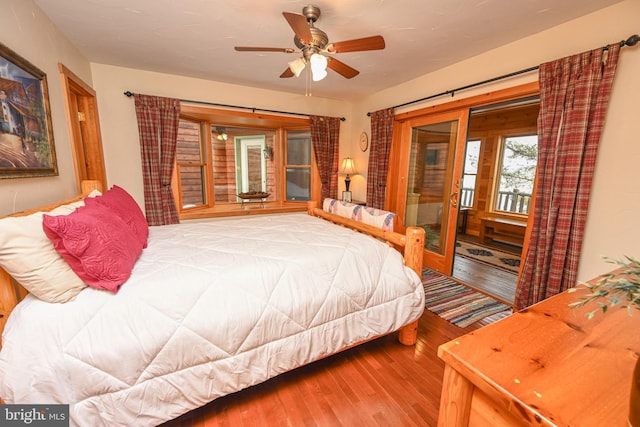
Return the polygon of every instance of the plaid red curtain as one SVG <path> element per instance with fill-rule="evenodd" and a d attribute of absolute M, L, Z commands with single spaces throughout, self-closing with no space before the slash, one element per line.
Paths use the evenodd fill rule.
<path fill-rule="evenodd" d="M 321 201 L 327 198 L 337 198 L 338 184 L 339 141 L 340 119 L 336 117 L 332 117 L 310 116 L 312 146 L 314 150 L 317 166 L 321 181 Z"/>
<path fill-rule="evenodd" d="M 171 178 L 174 164 L 180 108 L 180 100 L 174 99 L 135 94 L 135 104 L 140 140 L 144 187 L 146 217 L 150 226 L 179 223 L 179 219 L 171 188 Z"/>
<path fill-rule="evenodd" d="M 394 108 L 389 108 L 371 113 L 371 136 L 367 183 L 367 206 L 381 209 L 385 209 L 385 203 L 387 178 L 389 163 L 389 156 L 392 140 L 394 117 Z"/>
<path fill-rule="evenodd" d="M 597 153 L 618 58 L 620 46 L 617 44 L 543 64 L 539 68 L 539 76 L 541 95 L 538 122 L 538 145 L 539 155 L 534 217 L 529 248 L 518 285 L 515 304 L 519 310 L 575 286 Z"/>

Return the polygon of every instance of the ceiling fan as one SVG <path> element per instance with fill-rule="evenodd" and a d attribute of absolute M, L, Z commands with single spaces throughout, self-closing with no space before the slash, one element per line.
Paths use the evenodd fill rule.
<path fill-rule="evenodd" d="M 302 56 L 293 61 L 289 62 L 288 66 L 280 76 L 282 78 L 297 77 L 309 63 L 313 80 L 318 81 L 327 76 L 326 67 L 349 79 L 358 75 L 359 71 L 333 57 L 325 54 L 332 54 L 385 49 L 385 39 L 380 35 L 338 42 L 330 43 L 327 34 L 313 25 L 320 16 L 320 9 L 312 5 L 303 7 L 302 14 L 283 12 L 285 18 L 295 33 L 294 42 L 298 49 L 288 48 L 256 47 L 236 46 L 235 51 L 264 52 L 302 53 Z"/>

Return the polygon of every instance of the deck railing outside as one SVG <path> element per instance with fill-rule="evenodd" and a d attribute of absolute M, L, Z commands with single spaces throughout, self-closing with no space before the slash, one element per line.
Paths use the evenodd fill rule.
<path fill-rule="evenodd" d="M 515 188 L 513 191 L 500 191 L 498 194 L 497 202 L 495 206 L 495 210 L 518 213 L 528 214 L 531 197 L 531 194 L 522 192 Z M 474 198 L 474 188 L 462 188 L 460 195 L 460 206 L 465 207 L 472 207 Z"/>
<path fill-rule="evenodd" d="M 474 188 L 463 188 L 461 189 L 460 198 L 460 206 L 463 207 L 467 207 L 471 208 L 473 206 L 474 194 Z"/>

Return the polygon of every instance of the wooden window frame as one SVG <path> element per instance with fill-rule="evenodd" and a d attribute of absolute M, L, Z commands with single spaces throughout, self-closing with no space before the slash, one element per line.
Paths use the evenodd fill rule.
<path fill-rule="evenodd" d="M 296 130 L 310 130 L 310 122 L 309 118 L 303 118 L 244 112 L 191 105 L 181 105 L 181 118 L 201 123 L 201 144 L 205 166 L 204 190 L 205 194 L 205 205 L 182 209 L 182 196 L 179 177 L 179 166 L 176 162 L 172 179 L 172 188 L 180 219 L 182 220 L 289 212 L 302 212 L 307 210 L 307 201 L 286 201 L 286 194 L 286 139 L 287 131 Z M 213 196 L 214 183 L 212 170 L 211 135 L 210 130 L 212 126 L 223 126 L 275 130 L 274 158 L 276 163 L 277 197 L 275 201 L 264 202 L 264 207 L 257 206 L 243 207 L 242 203 L 215 203 Z M 314 154 L 311 158 L 311 165 L 306 167 L 311 169 L 311 199 L 316 200 L 320 194 L 318 174 Z"/>

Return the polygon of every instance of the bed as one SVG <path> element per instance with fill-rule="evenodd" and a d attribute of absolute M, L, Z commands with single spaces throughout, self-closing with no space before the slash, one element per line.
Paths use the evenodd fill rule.
<path fill-rule="evenodd" d="M 110 240 L 136 240 L 123 250 L 142 245 L 125 280 L 118 285 L 102 278 L 99 286 L 83 286 L 70 298 L 66 290 L 58 293 L 65 302 L 51 302 L 34 286 L 30 294 L 7 272 L 13 268 L 8 261 L 0 273 L 0 326 L 3 330 L 0 358 L 0 396 L 5 403 L 36 404 L 69 403 L 71 425 L 157 425 L 227 394 L 255 385 L 279 374 L 397 330 L 401 344 L 415 345 L 418 320 L 424 309 L 424 293 L 420 278 L 424 231 L 411 227 L 403 235 L 326 212 L 310 203 L 308 213 L 268 215 L 154 227 L 136 228 L 135 220 L 108 209 L 108 216 L 99 216 L 102 223 L 121 218 L 128 235 L 109 232 Z M 65 241 L 67 253 L 59 252 L 61 243 L 49 235 L 56 224 L 68 224 L 80 211 L 107 208 L 99 203 L 107 194 L 96 193 L 97 183 L 85 182 L 82 197 L 26 212 L 11 218 L 39 219 L 62 261 L 71 266 L 74 247 Z M 92 270 L 84 264 L 85 271 L 74 271 L 86 284 L 95 279 Z M 120 264 L 102 269 L 100 275 L 117 276 L 122 268 Z M 0 263 L 7 255 L 0 252 Z"/>

